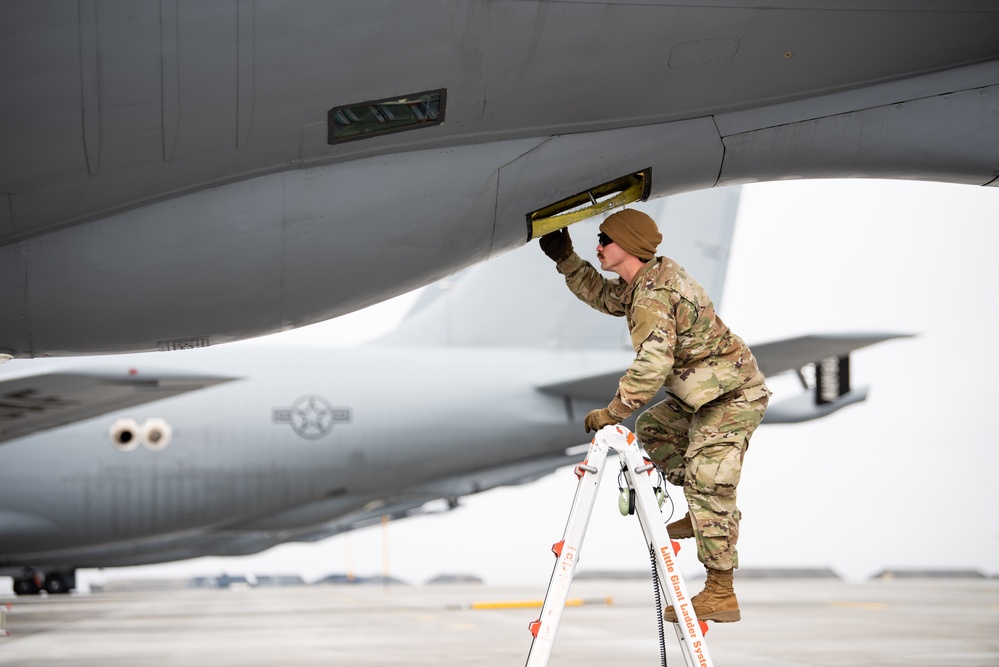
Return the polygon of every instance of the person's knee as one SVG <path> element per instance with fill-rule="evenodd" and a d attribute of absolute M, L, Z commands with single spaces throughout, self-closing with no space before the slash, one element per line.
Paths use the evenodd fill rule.
<path fill-rule="evenodd" d="M 741 475 L 743 446 L 739 443 L 720 443 L 700 449 L 688 462 L 685 479 L 685 489 L 696 494 L 707 496 L 716 496 L 720 498 L 734 498 Z"/>
<path fill-rule="evenodd" d="M 652 459 L 661 465 L 663 465 L 678 453 L 676 439 L 662 429 L 662 425 L 652 417 L 648 417 L 648 413 L 643 413 L 636 421 L 636 434 L 641 444 Z"/>

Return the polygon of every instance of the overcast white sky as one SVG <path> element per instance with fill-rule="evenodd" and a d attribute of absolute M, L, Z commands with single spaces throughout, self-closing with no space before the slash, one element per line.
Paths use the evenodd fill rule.
<path fill-rule="evenodd" d="M 993 386 L 999 370 L 999 307 L 995 296 L 999 285 L 999 189 L 916 182 L 858 181 L 796 181 L 744 187 L 721 312 L 727 323 L 750 343 L 816 332 L 885 331 L 919 334 L 916 338 L 882 344 L 852 355 L 854 386 L 872 385 L 869 400 L 823 420 L 795 426 L 764 426 L 753 439 L 739 490 L 743 521 L 740 549 L 742 567 L 830 567 L 849 579 L 864 579 L 887 567 L 971 568 L 999 575 L 999 430 L 994 422 Z M 548 547 L 560 539 L 577 481 L 568 468 L 529 486 L 492 491 L 465 499 L 457 511 L 366 529 L 311 545 L 285 545 L 256 556 L 234 559 L 199 559 L 171 565 L 82 573 L 81 581 L 120 577 L 231 573 L 300 573 L 308 580 L 351 568 L 360 575 L 381 574 L 386 543 L 391 575 L 419 584 L 440 573 L 472 573 L 492 584 L 536 584 L 543 595 L 554 561 Z M 637 521 L 617 514 L 615 480 L 606 478 L 581 555 L 579 569 L 648 569 Z M 406 296 L 324 326 L 323 338 L 345 344 L 373 336 L 397 323 L 414 297 Z M 794 378 L 772 378 L 776 401 L 800 391 Z M 699 571 L 691 543 L 680 555 L 688 575 Z M 283 334 L 289 342 L 309 339 L 308 331 Z M 669 255 L 668 238 L 660 252 Z"/>

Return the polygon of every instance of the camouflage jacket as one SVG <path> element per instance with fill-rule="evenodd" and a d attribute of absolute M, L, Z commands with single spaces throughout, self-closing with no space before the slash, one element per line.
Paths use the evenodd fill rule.
<path fill-rule="evenodd" d="M 581 300 L 596 309 L 611 315 L 626 317 L 636 357 L 621 380 L 615 397 L 608 407 L 616 418 L 623 419 L 646 404 L 663 387 L 693 411 L 715 398 L 730 391 L 763 383 L 764 379 L 750 350 L 741 338 L 732 332 L 716 314 L 713 303 L 703 288 L 678 264 L 666 257 L 659 257 L 646 263 L 630 284 L 621 279 L 607 280 L 589 263 L 574 253 L 557 265 L 571 291 Z"/>

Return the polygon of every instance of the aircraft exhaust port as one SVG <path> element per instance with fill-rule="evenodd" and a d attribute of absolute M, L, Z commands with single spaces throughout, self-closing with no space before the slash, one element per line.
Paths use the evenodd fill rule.
<path fill-rule="evenodd" d="M 163 419 L 159 418 L 150 418 L 145 421 L 142 427 L 143 431 L 143 443 L 150 451 L 160 451 L 166 448 L 172 440 L 172 429 L 168 423 Z"/>
<path fill-rule="evenodd" d="M 585 219 L 637 201 L 646 201 L 651 191 L 651 169 L 646 169 L 591 188 L 527 214 L 529 240 L 539 237 Z"/>
<path fill-rule="evenodd" d="M 135 420 L 130 418 L 120 418 L 113 423 L 109 431 L 111 442 L 119 451 L 128 452 L 135 450 L 140 445 L 140 430 L 139 426 Z"/>

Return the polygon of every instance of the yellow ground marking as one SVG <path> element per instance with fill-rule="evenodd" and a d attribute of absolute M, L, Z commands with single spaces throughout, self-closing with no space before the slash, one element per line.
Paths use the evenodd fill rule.
<path fill-rule="evenodd" d="M 540 608 L 543 606 L 544 600 L 521 600 L 517 601 L 482 601 L 459 605 L 458 608 L 463 609 L 488 610 L 505 609 Z M 566 600 L 565 607 L 574 607 L 589 604 L 601 604 L 612 605 L 613 601 L 611 597 L 606 598 L 588 599 L 575 598 Z"/>

